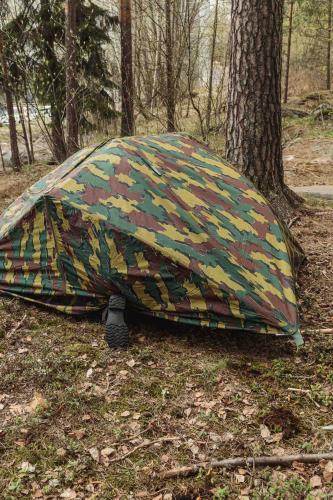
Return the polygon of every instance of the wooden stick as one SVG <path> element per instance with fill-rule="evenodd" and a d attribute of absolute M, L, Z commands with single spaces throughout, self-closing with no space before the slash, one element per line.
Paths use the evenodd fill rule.
<path fill-rule="evenodd" d="M 136 446 L 126 453 L 110 460 L 109 459 L 109 463 L 115 462 L 123 460 L 135 452 L 139 449 L 151 446 L 157 443 L 161 443 L 174 441 L 180 439 L 177 437 L 162 437 L 164 438 L 159 438 L 155 440 L 150 441 L 150 440 L 145 441 L 142 443 Z"/>
<path fill-rule="evenodd" d="M 299 215 L 295 217 L 289 221 L 288 226 L 289 230 L 300 218 L 300 216 Z"/>
<path fill-rule="evenodd" d="M 245 466 L 267 466 L 290 465 L 294 462 L 309 463 L 319 463 L 319 461 L 324 459 L 329 460 L 333 460 L 333 452 L 328 453 L 310 454 L 287 455 L 281 456 L 242 457 L 218 461 L 204 462 L 196 464 L 192 466 L 188 466 L 177 468 L 161 473 L 161 479 L 169 479 L 177 477 L 185 477 L 193 475 L 199 472 L 200 469 L 210 469 L 234 467 Z"/>
<path fill-rule="evenodd" d="M 304 330 L 303 328 L 303 332 L 306 333 L 312 333 L 329 334 L 333 334 L 333 328 L 325 328 L 323 329 Z"/>

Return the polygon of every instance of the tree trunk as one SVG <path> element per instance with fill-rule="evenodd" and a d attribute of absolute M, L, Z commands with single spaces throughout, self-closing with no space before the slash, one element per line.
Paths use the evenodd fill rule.
<path fill-rule="evenodd" d="M 78 85 L 77 80 L 77 18 L 77 4 L 76 0 L 66 0 L 65 6 L 66 22 L 66 32 L 65 36 L 66 42 L 66 110 L 67 132 L 67 156 L 70 156 L 76 152 L 79 148 L 79 141 L 78 137 L 79 131 L 78 121 L 77 100 Z"/>
<path fill-rule="evenodd" d="M 27 95 L 27 91 L 26 82 L 25 83 L 25 103 L 27 112 L 27 116 L 28 130 L 29 136 L 30 148 L 32 163 L 34 163 L 35 159 L 34 154 L 33 135 L 32 133 L 31 120 L 30 114 L 29 103 Z"/>
<path fill-rule="evenodd" d="M 173 0 L 165 0 L 165 46 L 166 68 L 166 100 L 167 122 L 167 132 L 173 132 L 176 130 L 175 123 L 175 87 L 173 71 L 174 70 L 173 57 L 172 37 L 171 24 L 171 4 Z"/>
<path fill-rule="evenodd" d="M 218 7 L 220 1 L 216 0 L 215 7 L 215 11 L 213 27 L 212 45 L 211 50 L 210 71 L 209 75 L 208 94 L 207 110 L 206 117 L 206 124 L 207 134 L 209 133 L 210 127 L 211 112 L 212 104 L 213 79 L 214 71 L 214 60 L 215 56 L 216 38 L 217 34 L 218 12 Z"/>
<path fill-rule="evenodd" d="M 14 110 L 12 93 L 10 89 L 9 82 L 8 69 L 5 51 L 4 35 L 0 33 L 0 54 L 2 69 L 3 88 L 4 88 L 9 125 L 10 142 L 11 148 L 11 160 L 14 170 L 20 171 L 21 167 L 17 137 L 16 123 L 15 120 Z"/>
<path fill-rule="evenodd" d="M 292 36 L 293 30 L 293 18 L 294 0 L 291 0 L 290 5 L 289 25 L 288 34 L 287 58 L 286 65 L 285 83 L 284 96 L 284 103 L 287 103 L 288 100 L 289 82 L 290 63 L 291 53 Z"/>
<path fill-rule="evenodd" d="M 327 51 L 327 90 L 331 90 L 331 49 L 332 43 L 331 39 L 332 35 L 332 0 L 328 0 L 328 23 L 327 34 L 328 38 Z"/>
<path fill-rule="evenodd" d="M 49 21 L 52 15 L 50 0 L 41 0 L 40 5 L 40 13 L 42 30 L 41 37 L 43 44 L 43 52 L 45 55 L 48 70 L 49 86 L 49 102 L 51 109 L 51 134 L 53 154 L 57 161 L 61 162 L 65 160 L 67 155 L 66 150 L 66 145 L 63 130 L 63 119 L 64 105 L 59 80 L 60 69 L 57 60 L 55 48 L 55 35 L 53 31 L 50 27 Z"/>
<path fill-rule="evenodd" d="M 0 158 L 3 172 L 7 171 L 6 170 L 5 164 L 4 160 L 3 155 L 1 144 L 0 142 Z"/>
<path fill-rule="evenodd" d="M 29 165 L 33 164 L 32 163 L 32 159 L 29 142 L 26 127 L 25 121 L 24 112 L 18 97 L 15 94 L 15 101 L 21 124 L 23 136 L 27 154 Z"/>
<path fill-rule="evenodd" d="M 133 74 L 132 51 L 132 32 L 131 9 L 131 0 L 120 0 L 120 17 L 121 39 L 121 73 L 122 95 L 122 108 L 121 131 L 121 136 L 130 136 L 134 134 L 134 93 Z"/>
<path fill-rule="evenodd" d="M 283 0 L 232 0 L 232 6 L 227 114 L 226 155 L 230 162 L 239 166 L 242 172 L 274 203 L 287 205 L 297 199 L 284 183 L 282 154 L 281 81 L 282 26 L 283 20 Z"/>

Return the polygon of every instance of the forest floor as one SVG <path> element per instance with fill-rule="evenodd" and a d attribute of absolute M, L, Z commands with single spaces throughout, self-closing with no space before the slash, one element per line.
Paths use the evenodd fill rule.
<path fill-rule="evenodd" d="M 275 455 L 304 452 L 326 452 L 332 450 L 333 433 L 321 428 L 333 423 L 333 336 L 317 330 L 333 327 L 333 202 L 310 198 L 292 228 L 308 256 L 307 265 L 301 273 L 298 284 L 301 319 L 305 345 L 299 349 L 284 338 L 223 332 L 213 332 L 135 317 L 130 318 L 131 346 L 127 351 L 109 351 L 103 339 L 103 328 L 98 317 L 76 319 L 42 309 L 14 299 L 0 297 L 0 497 L 5 499 L 39 498 L 44 499 L 128 499 L 183 500 L 212 498 L 291 499 L 333 498 L 333 463 L 323 461 L 317 465 L 294 464 L 290 467 L 259 468 L 243 467 L 232 470 L 201 471 L 195 477 L 170 480 L 162 480 L 161 473 L 172 468 L 207 460 L 242 456 Z M 309 119 L 290 118 L 284 130 L 289 143 L 285 150 L 287 180 L 293 185 L 333 184 L 333 137 L 327 129 L 308 125 Z M 19 173 L 0 175 L 0 210 L 50 167 L 40 165 Z"/>

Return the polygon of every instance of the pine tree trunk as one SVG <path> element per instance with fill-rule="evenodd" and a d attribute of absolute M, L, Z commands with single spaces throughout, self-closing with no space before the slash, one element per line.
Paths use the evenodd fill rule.
<path fill-rule="evenodd" d="M 332 35 L 332 0 L 328 0 L 328 23 L 327 34 L 328 38 L 327 51 L 327 90 L 331 90 L 331 49 L 332 43 L 331 39 Z"/>
<path fill-rule="evenodd" d="M 242 172 L 258 187 L 261 192 L 273 201 L 290 203 L 296 199 L 284 183 L 282 154 L 281 81 L 282 28 L 283 18 L 283 0 L 232 0 L 232 10 L 230 42 L 229 83 L 228 94 L 227 115 L 226 154 L 230 162 L 239 166 Z"/>
<path fill-rule="evenodd" d="M 175 123 L 175 99 L 174 74 L 173 54 L 172 39 L 171 14 L 172 0 L 165 0 L 165 47 L 166 69 L 166 100 L 167 122 L 167 128 L 168 132 L 173 132 L 176 130 Z"/>
<path fill-rule="evenodd" d="M 66 20 L 66 32 L 65 36 L 66 42 L 66 111 L 67 133 L 67 156 L 74 154 L 79 148 L 79 141 L 78 137 L 79 133 L 77 103 L 77 93 L 78 89 L 77 76 L 77 15 L 77 4 L 76 0 L 66 0 L 65 6 Z"/>
<path fill-rule="evenodd" d="M 2 70 L 2 77 L 7 109 L 9 125 L 9 130 L 11 150 L 11 160 L 14 170 L 20 171 L 21 167 L 21 164 L 18 145 L 16 125 L 14 112 L 13 99 L 12 93 L 9 84 L 8 68 L 6 59 L 4 39 L 4 35 L 0 33 L 0 54 Z"/>
<path fill-rule="evenodd" d="M 121 136 L 130 136 L 134 134 L 134 93 L 133 74 L 132 51 L 132 33 L 131 10 L 131 0 L 120 0 L 120 17 L 121 39 L 121 74 L 122 96 L 122 108 L 121 131 Z"/>
<path fill-rule="evenodd" d="M 291 49 L 292 42 L 293 26 L 293 18 L 294 0 L 291 0 L 290 5 L 289 25 L 288 34 L 287 58 L 286 65 L 285 83 L 284 94 L 284 103 L 288 102 L 289 80 L 290 67 Z"/>
<path fill-rule="evenodd" d="M 53 154 L 57 161 L 61 162 L 65 160 L 67 155 L 66 150 L 66 145 L 63 130 L 63 118 L 64 104 L 59 82 L 59 66 L 57 60 L 55 49 L 55 37 L 54 32 L 50 29 L 49 22 L 52 15 L 50 0 L 40 0 L 40 13 L 42 30 L 41 37 L 43 44 L 43 52 L 45 56 L 48 71 L 49 85 L 49 93 L 48 98 L 51 109 L 51 134 Z"/>

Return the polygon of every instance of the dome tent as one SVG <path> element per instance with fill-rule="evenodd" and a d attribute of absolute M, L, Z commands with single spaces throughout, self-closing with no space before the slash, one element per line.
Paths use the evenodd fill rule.
<path fill-rule="evenodd" d="M 130 306 L 146 314 L 171 320 L 223 329 L 243 330 L 271 334 L 297 335 L 299 331 L 298 315 L 294 287 L 292 257 L 298 250 L 288 231 L 277 219 L 268 203 L 247 179 L 215 153 L 185 134 L 165 134 L 153 136 L 109 140 L 97 147 L 81 150 L 21 195 L 0 217 L 0 292 L 16 296 L 52 307 L 67 313 L 76 314 L 105 308 L 109 296 L 122 295 Z"/>

